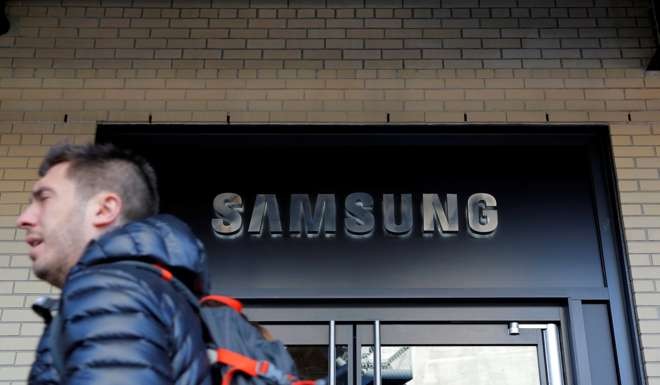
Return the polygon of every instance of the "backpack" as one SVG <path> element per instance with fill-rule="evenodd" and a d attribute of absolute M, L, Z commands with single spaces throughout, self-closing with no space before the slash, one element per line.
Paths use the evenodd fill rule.
<path fill-rule="evenodd" d="M 111 263 L 129 266 L 154 273 L 170 283 L 180 292 L 193 307 L 199 316 L 204 329 L 204 337 L 207 347 L 207 352 L 211 366 L 211 377 L 214 384 L 221 385 L 326 385 L 326 379 L 304 381 L 298 379 L 296 365 L 286 348 L 280 341 L 266 338 L 263 327 L 249 321 L 242 311 L 244 306 L 237 300 L 228 296 L 211 295 L 198 299 L 192 291 L 169 271 L 161 266 L 133 260 L 124 260 Z M 63 359 L 57 350 L 53 348 L 53 362 L 57 372 L 63 371 Z M 53 332 L 50 337 L 52 346 L 58 346 L 59 333 Z M 58 324 L 59 317 L 54 317 L 53 322 Z"/>
<path fill-rule="evenodd" d="M 126 264 L 157 273 L 165 280 L 171 283 L 188 301 L 196 309 L 205 330 L 205 337 L 209 359 L 211 366 L 213 383 L 221 385 L 326 385 L 326 380 L 299 380 L 295 362 L 281 341 L 268 338 L 264 328 L 250 321 L 243 313 L 243 304 L 234 298 L 220 295 L 210 295 L 198 299 L 189 288 L 166 269 L 160 266 L 132 260 L 127 260 L 114 263 Z"/>

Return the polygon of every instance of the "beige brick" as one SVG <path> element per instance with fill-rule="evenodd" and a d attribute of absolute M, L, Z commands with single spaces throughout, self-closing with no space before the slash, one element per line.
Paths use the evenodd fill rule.
<path fill-rule="evenodd" d="M 325 104 L 332 101 L 309 100 L 299 101 L 297 100 L 295 101 L 288 100 L 283 102 L 283 110 L 288 111 L 323 111 Z M 352 103 L 361 107 L 361 103 L 357 102 L 352 102 Z M 333 102 L 338 102 L 337 100 Z"/>
<path fill-rule="evenodd" d="M 658 170 L 654 169 L 620 169 L 616 171 L 619 179 L 658 179 Z"/>
<path fill-rule="evenodd" d="M 23 168 L 27 167 L 27 164 L 28 158 L 24 157 L 0 157 L 0 168 Z M 1 187 L 0 186 L 0 191 L 2 191 Z"/>
<path fill-rule="evenodd" d="M 460 100 L 465 99 L 465 90 L 460 90 L 453 89 L 455 90 L 429 90 L 425 91 L 425 99 L 430 100 Z"/>
<path fill-rule="evenodd" d="M 445 79 L 446 88 L 458 88 L 462 89 L 473 88 L 484 88 L 484 80 L 480 79 Z"/>
<path fill-rule="evenodd" d="M 468 121 L 473 122 L 501 122 L 506 121 L 506 113 L 502 112 L 470 112 L 466 115 L 468 116 Z"/>
<path fill-rule="evenodd" d="M 305 96 L 305 91 L 296 89 L 290 89 L 288 90 L 268 90 L 266 93 L 266 98 L 274 100 L 302 100 Z"/>
<path fill-rule="evenodd" d="M 27 89 L 22 91 L 22 96 L 21 94 L 22 99 L 43 99 L 47 100 L 50 99 L 61 99 L 62 95 L 62 90 L 48 90 L 44 89 L 38 90 L 31 89 Z"/>
<path fill-rule="evenodd" d="M 514 99 L 533 100 L 535 99 L 540 100 L 544 99 L 544 90 L 505 90 L 505 97 L 508 99 Z"/>
<path fill-rule="evenodd" d="M 584 90 L 576 89 L 551 89 L 545 91 L 545 97 L 548 99 L 585 99 L 585 94 Z"/>
<path fill-rule="evenodd" d="M 347 119 L 352 122 L 365 123 L 382 123 L 386 122 L 386 113 L 380 112 L 351 112 L 353 111 L 345 113 L 347 114 Z"/>
<path fill-rule="evenodd" d="M 355 111 L 354 112 L 365 110 L 363 103 L 349 100 L 325 100 L 322 104 L 322 108 L 324 111 L 341 112 Z"/>
<path fill-rule="evenodd" d="M 612 110 L 614 111 L 618 110 L 629 111 L 640 110 L 645 109 L 645 105 L 643 101 L 633 100 L 606 100 L 606 106 L 608 110 Z"/>
<path fill-rule="evenodd" d="M 226 120 L 227 114 L 226 112 L 212 111 L 194 111 L 192 115 L 192 121 L 201 122 L 213 122 L 224 123 Z"/>
<path fill-rule="evenodd" d="M 0 352 L 0 365 L 10 365 L 14 364 L 16 353 L 14 352 Z"/>
<path fill-rule="evenodd" d="M 348 121 L 347 112 L 339 112 L 317 111 L 307 112 L 307 120 L 311 122 L 344 122 Z"/>
<path fill-rule="evenodd" d="M 148 120 L 149 114 L 148 112 L 132 111 L 111 111 L 109 114 L 109 120 L 117 121 L 122 122 L 145 122 Z"/>
<path fill-rule="evenodd" d="M 588 99 L 624 99 L 624 93 L 622 89 L 586 89 L 585 92 L 585 97 Z"/>
<path fill-rule="evenodd" d="M 43 88 L 83 88 L 83 79 L 43 79 Z"/>
<path fill-rule="evenodd" d="M 16 101 L 4 100 L 0 105 L 0 109 L 7 111 L 40 111 L 42 107 L 42 102 L 36 101 Z"/>
<path fill-rule="evenodd" d="M 105 89 L 124 88 L 124 80 L 120 79 L 85 79 L 84 84 L 84 88 L 96 88 Z"/>
<path fill-rule="evenodd" d="M 563 101 L 559 100 L 531 100 L 524 103 L 525 107 L 523 108 L 529 111 L 542 111 L 546 112 L 555 111 L 561 111 L 565 110 L 565 105 Z"/>
<path fill-rule="evenodd" d="M 648 266 L 652 265 L 652 261 L 649 254 L 630 254 L 628 255 L 631 266 Z M 629 232 L 637 232 L 641 233 L 641 236 L 644 236 L 644 230 L 626 230 L 626 237 L 629 238 L 628 236 Z"/>
<path fill-rule="evenodd" d="M 28 277 L 29 269 L 25 268 L 0 268 L 0 281 L 17 281 L 26 280 Z M 9 251 L 3 250 L 3 252 L 11 252 Z"/>
<path fill-rule="evenodd" d="M 201 101 L 188 100 L 184 101 L 167 101 L 166 108 L 169 111 L 199 111 L 206 110 L 206 101 Z"/>
<path fill-rule="evenodd" d="M 36 322 L 41 321 L 40 317 L 30 309 L 3 309 L 1 320 L 4 322 L 19 322 L 23 321 L 28 322 Z"/>
<path fill-rule="evenodd" d="M 624 123 L 622 124 L 618 123 L 614 123 L 610 125 L 610 130 L 612 134 L 640 135 L 644 135 L 651 134 L 651 129 L 647 124 L 633 123 Z"/>
<path fill-rule="evenodd" d="M 633 158 L 629 158 L 619 157 L 614 159 L 615 160 L 616 168 L 635 168 L 635 159 Z"/>
<path fill-rule="evenodd" d="M 625 89 L 625 99 L 660 99 L 660 89 Z"/>
<path fill-rule="evenodd" d="M 285 87 L 280 88 L 297 89 L 326 89 L 326 81 L 321 79 L 287 79 L 285 82 Z"/>
<path fill-rule="evenodd" d="M 623 121 L 627 120 L 627 114 L 623 112 L 604 112 L 591 111 L 589 114 L 589 119 L 592 121 L 602 122 L 617 121 Z"/>
<path fill-rule="evenodd" d="M 484 103 L 481 101 L 444 101 L 445 111 L 482 111 L 484 108 Z"/>
<path fill-rule="evenodd" d="M 248 102 L 244 100 L 234 100 L 216 101 L 208 101 L 208 106 L 209 110 L 216 111 L 226 111 L 230 112 L 241 111 L 247 111 Z"/>
<path fill-rule="evenodd" d="M 8 192 L 0 194 L 0 203 L 2 204 L 23 203 L 27 203 L 30 197 L 30 194 L 26 192 Z M 11 230 L 7 231 L 0 229 L 0 240 L 13 240 L 15 231 Z"/>
<path fill-rule="evenodd" d="M 657 157 L 653 158 L 640 158 L 635 160 L 635 163 L 637 167 L 644 168 L 660 168 L 660 157 Z"/>
<path fill-rule="evenodd" d="M 444 108 L 442 101 L 428 100 L 423 101 L 408 101 L 404 103 L 404 111 L 442 111 Z"/>
<path fill-rule="evenodd" d="M 458 112 L 424 112 L 424 120 L 427 122 L 462 122 L 464 117 L 462 113 Z"/>
<path fill-rule="evenodd" d="M 365 80 L 365 87 L 368 89 L 397 89 L 405 87 L 405 80 L 401 79 L 382 79 L 378 80 Z"/>
<path fill-rule="evenodd" d="M 628 216 L 624 217 L 624 221 L 626 228 L 656 228 L 660 227 L 660 217 L 656 216 Z"/>
<path fill-rule="evenodd" d="M 650 181 L 648 180 L 644 180 L 639 182 L 640 184 L 640 189 L 643 191 L 660 191 L 660 180 L 654 180 Z M 651 171 L 655 171 L 657 170 L 653 170 Z"/>
<path fill-rule="evenodd" d="M 660 121 L 660 111 L 634 111 L 630 113 L 630 115 L 633 121 L 653 122 L 657 122 Z"/>
<path fill-rule="evenodd" d="M 22 191 L 23 191 L 24 187 L 24 182 L 22 181 L 8 181 L 2 180 L 4 181 L 0 181 L 0 192 Z"/>
<path fill-rule="evenodd" d="M 310 100 L 337 100 L 344 99 L 344 91 L 338 90 L 304 90 L 304 98 Z"/>
<path fill-rule="evenodd" d="M 192 112 L 188 111 L 167 111 L 163 112 L 161 111 L 157 111 L 152 113 L 153 121 L 164 122 L 185 122 L 191 120 L 192 116 Z"/>
<path fill-rule="evenodd" d="M 111 100 L 141 100 L 145 99 L 145 90 L 122 90 L 110 89 L 105 91 L 105 98 Z"/>
<path fill-rule="evenodd" d="M 13 145 L 20 144 L 21 135 L 12 135 L 6 134 L 0 136 L 0 144 L 5 145 Z"/>
<path fill-rule="evenodd" d="M 21 323 L 20 334 L 22 336 L 40 336 L 43 334 L 44 328 L 45 327 L 43 323 L 23 323 L 22 325 Z"/>
<path fill-rule="evenodd" d="M 226 98 L 229 100 L 261 100 L 266 99 L 266 90 L 227 90 L 227 94 Z"/>
<path fill-rule="evenodd" d="M 485 84 L 486 88 L 494 88 L 509 89 L 513 89 L 524 88 L 524 79 L 486 79 Z"/>
<path fill-rule="evenodd" d="M 465 91 L 465 98 L 468 100 L 487 100 L 500 99 L 504 99 L 505 93 L 504 95 L 504 90 L 495 89 L 473 90 L 469 89 Z"/>
<path fill-rule="evenodd" d="M 20 282 L 14 282 L 14 293 L 19 294 L 35 294 L 50 293 L 50 285 L 43 281 L 38 281 Z"/>
<path fill-rule="evenodd" d="M 406 88 L 411 89 L 441 89 L 445 87 L 445 79 L 406 79 L 405 82 Z"/>
<path fill-rule="evenodd" d="M 588 112 L 570 112 L 556 111 L 554 112 L 550 112 L 549 115 L 550 121 L 555 122 L 583 122 L 588 120 Z"/>
<path fill-rule="evenodd" d="M 214 100 L 225 99 L 226 95 L 226 90 L 216 90 L 210 89 L 212 90 L 191 90 L 185 91 L 185 98 L 192 100 Z"/>
<path fill-rule="evenodd" d="M 624 146 L 613 147 L 613 149 L 615 156 L 621 156 L 644 157 L 651 157 L 656 155 L 654 147 L 648 146 L 630 146 L 622 147 Z"/>
<path fill-rule="evenodd" d="M 7 308 L 11 307 L 18 308 L 23 306 L 24 298 L 24 296 L 14 295 L 0 295 L 0 308 Z"/>

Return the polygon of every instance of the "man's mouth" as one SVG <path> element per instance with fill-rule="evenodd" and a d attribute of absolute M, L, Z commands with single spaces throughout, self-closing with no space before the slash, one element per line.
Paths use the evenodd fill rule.
<path fill-rule="evenodd" d="M 36 247 L 42 243 L 44 241 L 40 238 L 36 237 L 28 237 L 26 240 L 27 244 L 31 247 L 33 248 Z"/>

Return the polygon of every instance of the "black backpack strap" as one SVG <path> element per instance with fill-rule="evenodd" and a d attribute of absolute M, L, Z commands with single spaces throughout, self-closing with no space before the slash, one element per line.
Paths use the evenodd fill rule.
<path fill-rule="evenodd" d="M 178 292 L 180 292 L 199 314 L 199 300 L 195 294 L 183 282 L 178 279 L 168 270 L 156 264 L 152 264 L 145 262 L 134 260 L 122 260 L 120 261 L 112 262 L 111 265 L 118 265 L 131 266 L 135 268 L 150 272 L 159 276 L 164 280 L 172 284 Z"/>

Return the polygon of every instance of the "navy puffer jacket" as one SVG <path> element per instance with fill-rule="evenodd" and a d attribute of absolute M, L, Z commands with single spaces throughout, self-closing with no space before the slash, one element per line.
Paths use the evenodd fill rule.
<path fill-rule="evenodd" d="M 199 295 L 207 294 L 209 283 L 206 273 L 206 262 L 203 248 L 187 226 L 174 217 L 160 215 L 137 222 L 133 222 L 107 233 L 89 245 L 79 262 L 71 270 L 61 294 L 59 314 L 61 323 L 51 323 L 42 336 L 29 377 L 29 384 L 105 385 L 118 384 L 145 385 L 210 385 L 209 365 L 201 332 L 201 324 L 192 307 L 173 285 L 152 272 L 112 262 L 130 259 L 159 264 L 171 271 Z M 65 371 L 60 376 L 53 365 L 52 348 L 59 349 Z M 58 337 L 58 346 L 51 347 L 50 329 L 59 324 L 63 325 Z"/>

